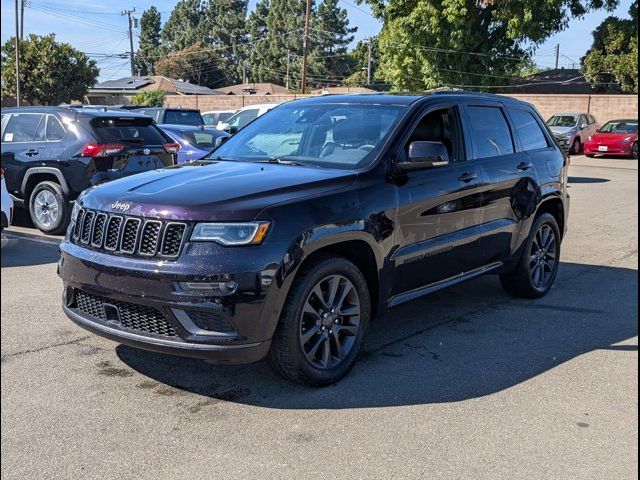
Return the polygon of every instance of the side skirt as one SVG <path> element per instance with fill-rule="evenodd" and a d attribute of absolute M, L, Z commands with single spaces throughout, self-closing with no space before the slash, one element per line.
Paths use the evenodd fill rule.
<path fill-rule="evenodd" d="M 389 301 L 388 308 L 394 307 L 407 302 L 442 289 L 452 286 L 459 283 L 479 276 L 499 268 L 503 266 L 503 262 L 496 262 L 471 271 L 459 274 L 454 276 L 420 288 L 394 296 Z"/>

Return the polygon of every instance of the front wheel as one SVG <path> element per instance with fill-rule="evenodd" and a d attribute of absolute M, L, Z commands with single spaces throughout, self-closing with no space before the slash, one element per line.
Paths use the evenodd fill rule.
<path fill-rule="evenodd" d="M 560 264 L 561 236 L 556 219 L 551 215 L 546 213 L 538 217 L 535 221 L 521 257 L 516 268 L 512 271 L 499 276 L 504 289 L 513 296 L 533 299 L 542 297 L 547 294 L 555 282 Z"/>
<path fill-rule="evenodd" d="M 53 182 L 46 181 L 38 184 L 33 190 L 30 197 L 29 206 L 31 220 L 38 229 L 44 233 L 53 235 L 60 234 L 65 232 L 70 220 L 71 208 L 70 204 L 59 185 Z"/>
<path fill-rule="evenodd" d="M 287 300 L 274 336 L 268 359 L 274 370 L 287 380 L 314 386 L 326 386 L 336 383 L 348 373 L 356 362 L 371 315 L 371 301 L 366 281 L 359 269 L 351 262 L 341 257 L 324 255 L 303 268 L 296 278 Z"/>
<path fill-rule="evenodd" d="M 638 144 L 637 142 L 633 145 L 632 150 L 632 155 L 631 155 L 633 159 L 638 160 Z"/>

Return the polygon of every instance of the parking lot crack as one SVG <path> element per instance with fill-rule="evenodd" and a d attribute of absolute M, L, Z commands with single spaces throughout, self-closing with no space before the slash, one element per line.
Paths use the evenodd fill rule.
<path fill-rule="evenodd" d="M 82 337 L 64 342 L 62 342 L 33 349 L 29 349 L 16 352 L 5 355 L 3 355 L 0 359 L 3 362 L 8 359 L 16 357 L 33 353 L 37 353 L 43 351 L 53 348 L 76 344 L 92 337 L 89 335 L 87 335 Z"/>

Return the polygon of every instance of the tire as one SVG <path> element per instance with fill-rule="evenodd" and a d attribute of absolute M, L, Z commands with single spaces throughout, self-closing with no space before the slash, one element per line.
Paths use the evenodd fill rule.
<path fill-rule="evenodd" d="M 570 154 L 576 155 L 580 154 L 581 150 L 582 150 L 582 146 L 580 138 L 579 137 L 574 140 L 570 149 Z"/>
<path fill-rule="evenodd" d="M 561 243 L 561 234 L 556 219 L 548 213 L 544 213 L 535 220 L 521 256 L 515 269 L 510 272 L 500 275 L 501 284 L 508 293 L 516 297 L 532 299 L 540 298 L 546 295 L 555 283 L 560 263 Z M 554 249 L 540 250 L 538 245 L 542 243 L 540 234 L 544 235 L 544 232 L 553 234 Z M 536 277 L 536 266 L 540 276 Z M 549 265 L 550 260 L 553 264 Z"/>
<path fill-rule="evenodd" d="M 288 296 L 273 338 L 268 360 L 274 370 L 285 379 L 297 383 L 320 387 L 334 384 L 347 375 L 356 362 L 363 343 L 363 338 L 371 317 L 371 299 L 365 278 L 358 268 L 351 262 L 341 257 L 325 255 L 304 266 L 298 274 Z M 344 302 L 330 302 L 331 279 L 338 283 L 333 298 L 344 297 Z M 359 305 L 359 315 L 355 315 L 355 305 Z M 337 307 L 336 313 L 332 313 L 331 307 Z M 328 348 L 329 354 L 324 355 Z"/>
<path fill-rule="evenodd" d="M 586 154 L 586 157 L 591 158 L 595 158 L 595 155 L 593 154 Z"/>
<path fill-rule="evenodd" d="M 53 235 L 62 234 L 65 232 L 69 224 L 71 213 L 71 206 L 61 188 L 57 183 L 49 181 L 38 183 L 32 192 L 29 201 L 29 208 L 31 219 L 35 226 L 44 233 Z"/>
<path fill-rule="evenodd" d="M 631 158 L 637 160 L 638 160 L 638 144 L 637 142 L 633 144 Z"/>

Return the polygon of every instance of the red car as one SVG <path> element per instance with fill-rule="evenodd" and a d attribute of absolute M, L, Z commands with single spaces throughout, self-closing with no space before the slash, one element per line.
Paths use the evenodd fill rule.
<path fill-rule="evenodd" d="M 584 152 L 589 158 L 599 154 L 617 156 L 627 156 L 638 160 L 638 120 L 626 119 L 628 120 L 613 120 L 608 122 L 585 142 L 584 147 Z"/>

